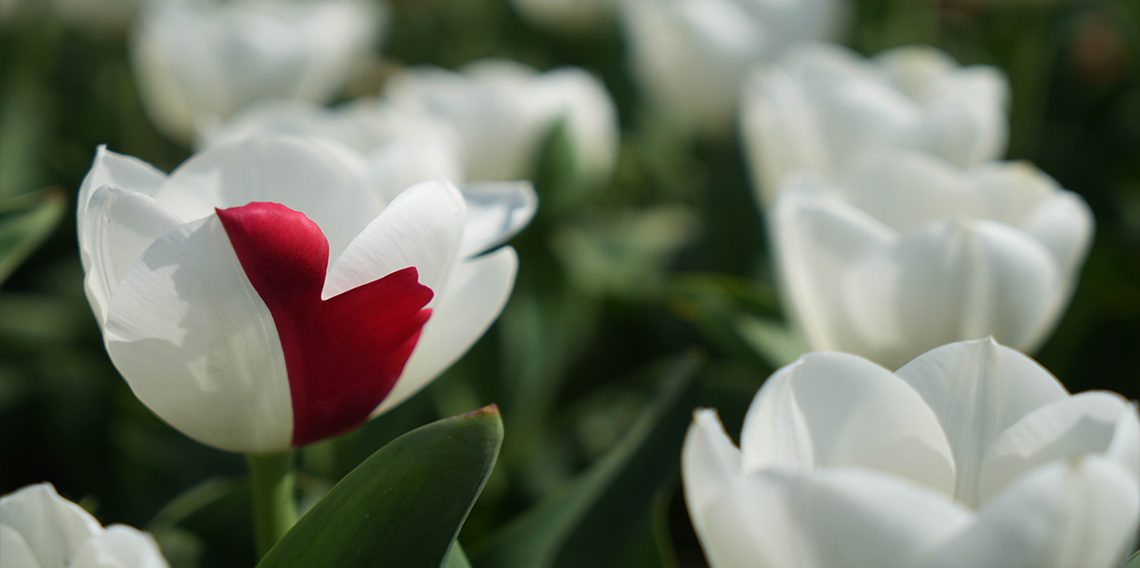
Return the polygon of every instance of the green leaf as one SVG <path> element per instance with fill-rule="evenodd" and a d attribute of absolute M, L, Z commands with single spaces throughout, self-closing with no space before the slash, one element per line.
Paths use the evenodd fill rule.
<path fill-rule="evenodd" d="M 37 191 L 4 200 L 0 205 L 0 284 L 52 233 L 61 220 L 66 204 L 66 199 L 62 190 L 58 188 L 46 188 Z"/>
<path fill-rule="evenodd" d="M 647 515 L 661 485 L 674 475 L 679 463 L 680 447 L 694 401 L 682 394 L 691 393 L 690 384 L 704 360 L 701 355 L 689 354 L 673 362 L 654 398 L 620 442 L 604 457 L 564 488 L 517 518 L 498 533 L 474 557 L 475 565 L 508 568 L 540 568 L 556 566 L 611 566 L 628 565 L 626 554 L 637 553 L 630 543 L 653 542 L 652 518 Z"/>
<path fill-rule="evenodd" d="M 747 314 L 740 314 L 735 320 L 737 332 L 744 340 L 758 355 L 775 368 L 782 367 L 794 361 L 808 349 L 799 336 L 783 323 L 771 319 L 754 317 Z"/>
<path fill-rule="evenodd" d="M 503 436 L 502 422 L 497 407 L 492 405 L 468 414 L 438 421 L 403 435 L 376 452 L 345 477 L 319 502 L 270 550 L 259 564 L 259 568 L 349 568 L 379 566 L 439 568 L 472 506 L 482 489 L 495 463 Z"/>
<path fill-rule="evenodd" d="M 1133 555 L 1126 565 L 1126 568 L 1140 568 L 1140 552 Z"/>
<path fill-rule="evenodd" d="M 458 541 L 453 542 L 440 568 L 471 568 L 471 565 Z"/>

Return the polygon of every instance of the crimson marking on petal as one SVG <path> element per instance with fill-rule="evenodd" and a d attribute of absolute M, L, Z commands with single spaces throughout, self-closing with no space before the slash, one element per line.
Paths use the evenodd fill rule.
<path fill-rule="evenodd" d="M 280 204 L 255 202 L 241 207 L 216 210 L 247 277 L 271 312 L 283 349 L 292 400 L 294 423 L 292 445 L 298 447 L 344 433 L 360 425 L 390 392 L 403 369 L 432 310 L 424 308 L 433 296 L 431 289 L 418 283 L 418 272 L 411 266 L 323 301 L 321 297 L 328 261 L 328 242 L 320 228 L 307 217 Z"/>

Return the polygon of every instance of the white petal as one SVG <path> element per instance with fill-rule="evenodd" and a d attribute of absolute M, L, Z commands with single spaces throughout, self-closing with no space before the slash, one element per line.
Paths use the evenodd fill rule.
<path fill-rule="evenodd" d="M 416 267 L 420 283 L 439 295 L 455 262 L 460 243 L 467 208 L 460 193 L 448 180 L 439 179 L 415 185 L 403 192 L 359 233 L 330 267 L 322 294 L 324 300 L 407 267 Z M 438 297 L 432 302 L 439 303 Z"/>
<path fill-rule="evenodd" d="M 154 243 L 124 277 L 110 302 L 105 336 L 111 358 L 138 398 L 162 419 L 194 440 L 228 451 L 262 453 L 290 448 L 293 416 L 284 356 L 271 313 L 250 283 L 217 216 L 212 216 L 174 229 Z"/>
<path fill-rule="evenodd" d="M 842 327 L 842 299 L 839 294 L 839 282 L 850 266 L 863 256 L 887 246 L 898 234 L 861 210 L 834 200 L 796 195 L 790 188 L 785 188 L 785 194 L 776 200 L 772 226 L 775 251 L 785 302 L 793 322 L 813 350 L 852 350 L 852 343 Z"/>
<path fill-rule="evenodd" d="M 0 522 L 7 528 L 20 534 L 42 568 L 65 568 L 85 542 L 102 532 L 102 528 L 96 519 L 77 505 L 59 496 L 51 484 L 43 483 L 25 487 L 0 499 Z M 9 568 L 6 561 L 4 567 Z"/>
<path fill-rule="evenodd" d="M 747 476 L 739 474 L 727 480 L 721 491 L 696 513 L 690 506 L 690 517 L 700 518 L 703 529 L 698 532 L 702 546 L 712 568 L 810 568 L 815 565 L 809 561 L 812 554 L 799 526 L 795 522 L 788 489 L 797 479 L 782 472 L 771 471 Z"/>
<path fill-rule="evenodd" d="M 986 217 L 986 200 L 960 169 L 942 159 L 924 153 L 907 150 L 890 150 L 869 157 L 853 167 L 837 184 L 847 201 L 901 232 L 909 231 L 933 219 L 963 217 Z"/>
<path fill-rule="evenodd" d="M 858 163 L 861 159 L 888 148 L 908 147 L 912 145 L 913 132 L 917 129 L 923 117 L 922 108 L 915 102 L 888 86 L 869 81 L 841 83 L 822 96 L 818 107 L 820 114 L 819 122 L 823 128 L 823 139 L 827 142 L 837 172 Z"/>
<path fill-rule="evenodd" d="M 833 175 L 833 167 L 822 134 L 816 111 L 802 91 L 801 86 L 783 69 L 774 67 L 755 77 L 745 88 L 741 122 L 743 136 L 759 197 L 758 202 L 765 206 L 770 206 L 775 199 L 785 174 L 790 171 L 805 169 L 826 177 Z"/>
<path fill-rule="evenodd" d="M 20 533 L 4 524 L 0 524 L 0 566 L 7 568 L 42 568 L 31 548 Z"/>
<path fill-rule="evenodd" d="M 1033 209 L 1062 190 L 1057 182 L 1031 163 L 1023 161 L 992 161 L 972 166 L 967 171 L 969 176 L 981 194 L 988 203 L 988 210 L 982 217 L 999 221 L 1024 229 L 1027 217 Z"/>
<path fill-rule="evenodd" d="M 609 181 L 617 162 L 620 139 L 620 133 L 615 105 L 604 85 L 597 77 L 578 67 L 562 67 L 542 74 L 539 80 L 547 95 L 554 100 L 552 118 L 565 120 L 575 150 L 576 168 L 593 183 L 605 183 Z"/>
<path fill-rule="evenodd" d="M 938 96 L 927 103 L 927 113 L 919 135 L 918 146 L 963 166 L 1001 158 L 1007 150 L 1009 133 L 1009 121 L 1006 110 L 1009 93 L 1008 81 L 1001 71 L 991 66 L 976 65 L 959 68 L 941 78 L 933 87 Z"/>
<path fill-rule="evenodd" d="M 1055 318 L 1062 291 L 1059 269 L 1051 254 L 1036 241 L 1009 226 L 991 221 L 960 220 L 932 221 L 893 244 L 861 259 L 842 277 L 843 309 L 859 342 L 851 349 L 893 369 L 926 351 L 951 342 L 993 335 L 999 340 L 1020 348 L 1033 347 Z"/>
<path fill-rule="evenodd" d="M 1140 482 L 1140 415 L 1137 411 L 1136 403 L 1132 402 L 1128 411 L 1121 413 L 1115 426 L 1112 440 L 1104 455 L 1108 458 L 1115 461 L 1133 475 Z"/>
<path fill-rule="evenodd" d="M 1074 288 L 1079 277 L 1080 269 L 1092 244 L 1095 227 L 1095 222 L 1092 211 L 1084 199 L 1075 193 L 1068 191 L 1059 191 L 1048 198 L 1039 202 L 1027 215 L 1021 228 L 1048 248 L 1056 257 L 1070 288 Z"/>
<path fill-rule="evenodd" d="M 953 495 L 955 475 L 952 451 L 936 416 L 915 390 L 888 370 L 865 359 L 850 354 L 818 352 L 808 354 L 772 375 L 757 394 L 746 416 L 741 441 L 745 471 L 752 472 L 777 467 L 806 471 L 823 467 L 856 466 L 903 476 L 947 495 Z"/>
<path fill-rule="evenodd" d="M 461 189 L 467 208 L 467 212 L 459 254 L 462 259 L 479 254 L 507 241 L 526 226 L 535 215 L 538 205 L 538 197 L 531 183 L 524 181 L 516 182 L 487 182 L 466 184 Z"/>
<path fill-rule="evenodd" d="M 1140 492 L 1134 479 L 1117 466 L 1103 459 L 1086 458 L 1076 461 L 1062 461 L 1039 469 L 1021 478 L 982 509 L 977 523 L 935 555 L 924 568 L 1115 568 L 1124 561 L 1124 556 L 1135 538 L 1140 514 Z"/>
<path fill-rule="evenodd" d="M 125 525 L 117 524 L 108 526 L 106 530 L 90 540 L 77 554 L 69 568 L 168 568 L 168 564 L 162 554 L 157 543 L 151 535 Z"/>
<path fill-rule="evenodd" d="M 89 248 L 85 240 L 85 211 L 94 192 L 99 188 L 108 184 L 115 185 L 128 191 L 141 193 L 152 196 L 156 193 L 166 179 L 166 175 L 152 166 L 138 159 L 108 151 L 105 145 L 100 145 L 97 149 L 93 164 L 82 182 L 77 199 L 77 224 L 80 241 L 81 260 L 85 269 L 89 267 Z"/>
<path fill-rule="evenodd" d="M 941 50 L 928 45 L 909 45 L 886 50 L 874 55 L 872 59 L 890 78 L 892 83 L 903 92 L 919 101 L 927 101 L 935 98 L 941 94 L 938 90 L 939 83 L 946 75 L 951 73 L 959 67 L 958 62 Z"/>
<path fill-rule="evenodd" d="M 973 515 L 944 495 L 895 477 L 856 469 L 823 470 L 798 481 L 791 492 L 793 517 L 816 561 L 809 565 L 830 568 L 913 568 L 944 543 L 964 529 L 973 521 Z"/>
<path fill-rule="evenodd" d="M 442 177 L 456 183 L 462 183 L 464 176 L 462 160 L 460 154 L 456 151 L 454 142 L 436 137 L 421 136 L 400 139 L 378 147 L 364 157 L 368 171 L 368 177 L 373 189 L 385 203 L 392 201 L 399 193 L 416 184 Z"/>
<path fill-rule="evenodd" d="M 1108 392 L 1086 392 L 1075 396 L 1063 398 L 1032 411 L 1002 433 L 990 447 L 982 463 L 979 482 L 980 501 L 985 502 L 1002 490 L 1020 475 L 1050 462 L 1092 453 L 1099 454 L 1106 452 L 1114 436 L 1118 420 L 1126 412 L 1132 411 L 1131 405 L 1121 396 Z"/>
<path fill-rule="evenodd" d="M 1014 350 L 999 344 L 991 338 L 955 343 L 937 348 L 917 358 L 896 372 L 919 392 L 938 416 L 946 432 L 955 456 L 958 476 L 956 498 L 973 507 L 980 505 L 979 481 L 983 459 L 991 446 L 1004 431 L 1033 410 L 1068 396 L 1064 387 L 1045 369 L 1032 359 Z"/>
<path fill-rule="evenodd" d="M 468 260 L 457 262 L 446 283 L 432 303 L 433 314 L 423 328 L 417 344 L 394 388 L 374 412 L 374 416 L 390 409 L 417 392 L 454 363 L 481 337 L 502 311 L 510 295 L 517 270 L 517 256 L 513 248 L 505 247 L 493 253 Z"/>
<path fill-rule="evenodd" d="M 321 228 L 329 242 L 330 259 L 335 258 L 382 210 L 382 201 L 368 189 L 366 174 L 355 161 L 348 162 L 324 141 L 310 138 L 269 137 L 248 139 L 232 144 L 215 146 L 195 155 L 176 169 L 155 196 L 156 200 L 187 221 L 203 218 L 214 213 L 214 208 L 226 208 L 246 205 L 252 202 L 274 202 L 303 213 Z"/>
<path fill-rule="evenodd" d="M 684 488 L 684 498 L 696 531 L 702 542 L 708 539 L 701 515 L 721 494 L 729 490 L 734 479 L 742 475 L 740 451 L 735 447 L 713 409 L 699 409 L 693 412 L 693 420 L 687 431 L 682 451 L 681 471 Z"/>
<path fill-rule="evenodd" d="M 125 191 L 111 185 L 105 185 L 93 193 L 86 208 L 81 211 L 84 234 L 81 238 L 88 251 L 88 268 L 84 282 L 87 297 L 101 327 L 106 319 L 106 311 L 112 295 L 127 272 L 143 252 L 156 240 L 171 229 L 183 223 L 181 219 L 146 194 Z"/>

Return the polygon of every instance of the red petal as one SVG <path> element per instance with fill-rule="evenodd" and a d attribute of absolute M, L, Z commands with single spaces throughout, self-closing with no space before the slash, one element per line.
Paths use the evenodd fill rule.
<path fill-rule="evenodd" d="M 321 297 L 328 260 L 328 243 L 319 227 L 301 213 L 275 203 L 251 203 L 247 206 L 216 210 L 247 277 L 271 313 L 282 344 L 292 399 L 294 422 L 292 445 L 298 447 L 344 433 L 362 424 L 394 386 L 432 310 L 424 308 L 434 293 L 419 283 L 416 268 L 408 267 L 324 301 Z"/>

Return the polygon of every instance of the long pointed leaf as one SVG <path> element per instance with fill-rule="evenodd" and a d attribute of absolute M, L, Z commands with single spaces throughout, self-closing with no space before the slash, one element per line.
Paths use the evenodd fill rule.
<path fill-rule="evenodd" d="M 296 524 L 293 528 L 258 564 L 258 568 L 345 568 L 372 567 L 439 568 L 494 466 L 503 436 L 502 422 L 497 408 L 493 405 L 468 414 L 438 421 L 405 434 L 377 451 L 344 478 Z"/>

